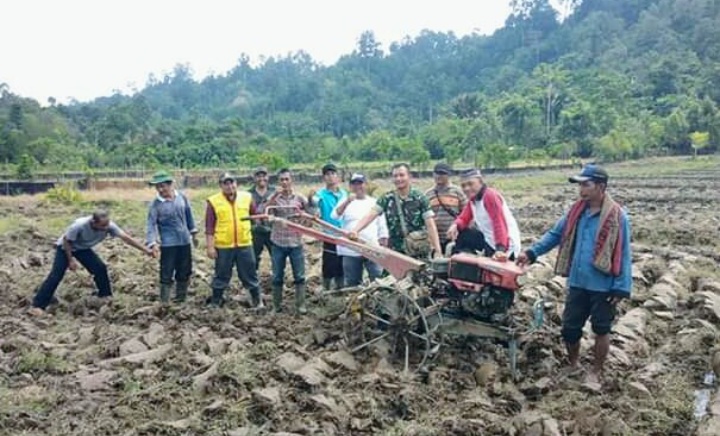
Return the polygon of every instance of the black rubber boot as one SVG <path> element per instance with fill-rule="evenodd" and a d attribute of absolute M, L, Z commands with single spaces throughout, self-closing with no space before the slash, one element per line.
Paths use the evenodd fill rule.
<path fill-rule="evenodd" d="M 213 306 L 222 307 L 224 304 L 224 290 L 220 289 L 214 289 L 213 288 L 211 297 L 208 300 L 208 304 Z"/>

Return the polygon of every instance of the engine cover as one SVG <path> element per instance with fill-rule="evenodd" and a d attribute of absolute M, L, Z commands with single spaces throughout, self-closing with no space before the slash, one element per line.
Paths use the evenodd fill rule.
<path fill-rule="evenodd" d="M 504 289 L 510 291 L 514 291 L 519 288 L 518 277 L 523 274 L 523 270 L 512 262 L 499 262 L 487 257 L 465 253 L 461 253 L 451 257 L 448 269 L 448 281 L 460 290 L 472 292 L 473 291 L 478 292 L 486 286 L 491 286 Z"/>
<path fill-rule="evenodd" d="M 449 261 L 446 280 L 450 284 L 446 294 L 453 302 L 443 310 L 446 315 L 458 318 L 470 318 L 495 324 L 502 324 L 508 320 L 508 314 L 514 302 L 515 292 L 519 287 L 517 279 L 524 272 L 512 262 L 499 262 L 486 257 L 463 253 L 452 256 Z"/>

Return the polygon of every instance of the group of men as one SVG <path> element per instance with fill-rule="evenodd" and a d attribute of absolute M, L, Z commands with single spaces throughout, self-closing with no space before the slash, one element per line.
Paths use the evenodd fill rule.
<path fill-rule="evenodd" d="M 277 189 L 270 186 L 267 168 L 254 170 L 254 186 L 248 191 L 238 190 L 237 178 L 227 172 L 219 177 L 220 192 L 207 198 L 205 216 L 206 252 L 216 265 L 207 303 L 221 307 L 234 267 L 255 308 L 264 307 L 257 271 L 263 251 L 268 251 L 272 265 L 272 304 L 275 312 L 281 312 L 285 271 L 288 259 L 292 270 L 296 314 L 306 314 L 305 257 L 301 234 L 279 221 L 253 219 L 253 215 L 268 214 L 294 221 L 311 215 L 340 229 L 349 237 L 376 246 L 384 246 L 416 258 L 440 257 L 459 252 L 475 252 L 503 261 L 514 261 L 523 266 L 532 263 L 540 256 L 559 246 L 556 273 L 568 278 L 568 292 L 564 309 L 562 335 L 567 346 L 571 366 L 578 367 L 582 327 L 590 317 L 595 336 L 595 364 L 590 375 L 598 377 L 609 349 L 609 335 L 617 301 L 630 295 L 632 283 L 629 222 L 625 212 L 606 192 L 609 176 L 605 170 L 595 165 L 585 166 L 581 174 L 568 180 L 579 185 L 580 200 L 530 249 L 522 251 L 519 227 L 506 201 L 498 191 L 486 185 L 479 169 L 462 172 L 460 189 L 450 182 L 451 166 L 441 163 L 434 167 L 434 186 L 424 193 L 414 188 L 409 165 L 400 163 L 392 167 L 393 189 L 375 199 L 368 194 L 368 181 L 362 173 L 350 176 L 348 189 L 342 188 L 337 166 L 326 164 L 321 171 L 325 186 L 306 197 L 294 189 L 292 172 L 285 168 L 277 173 Z M 189 200 L 175 186 L 170 173 L 158 172 L 150 182 L 158 193 L 149 206 L 145 244 L 140 243 L 121 230 L 104 210 L 76 220 L 57 241 L 55 259 L 49 276 L 36 292 L 31 312 L 39 316 L 54 299 L 54 293 L 67 269 L 76 270 L 76 259 L 94 276 L 100 298 L 110 297 L 112 293 L 106 267 L 91 248 L 107 237 L 118 237 L 150 256 L 160 257 L 160 301 L 168 304 L 175 283 L 175 302 L 186 300 L 192 266 L 192 246 L 198 247 L 197 230 Z M 365 270 L 371 280 L 382 276 L 382 268 L 351 249 L 324 242 L 322 259 L 322 277 L 324 291 L 360 285 Z"/>

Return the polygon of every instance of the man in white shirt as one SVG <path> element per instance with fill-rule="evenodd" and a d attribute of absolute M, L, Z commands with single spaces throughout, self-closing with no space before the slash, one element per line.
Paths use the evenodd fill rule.
<path fill-rule="evenodd" d="M 366 177 L 361 174 L 353 174 L 350 180 L 350 188 L 351 194 L 332 211 L 331 218 L 340 221 L 344 230 L 352 231 L 360 220 L 370 213 L 376 205 L 376 200 L 366 194 Z M 344 287 L 359 286 L 362 282 L 363 268 L 365 268 L 371 281 L 379 277 L 383 269 L 375 263 L 363 257 L 355 251 L 338 245 L 337 249 L 339 257 L 341 256 L 344 274 Z M 387 246 L 388 230 L 384 216 L 379 216 L 370 223 L 359 235 L 359 239 L 364 243 L 375 246 Z"/>

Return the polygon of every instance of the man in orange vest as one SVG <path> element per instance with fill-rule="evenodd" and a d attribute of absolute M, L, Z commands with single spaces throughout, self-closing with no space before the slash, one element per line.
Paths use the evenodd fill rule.
<path fill-rule="evenodd" d="M 249 291 L 253 307 L 258 308 L 264 307 L 259 288 L 252 242 L 251 222 L 246 218 L 255 213 L 252 195 L 248 192 L 237 190 L 236 178 L 228 173 L 224 173 L 219 180 L 221 192 L 211 196 L 207 200 L 206 219 L 206 234 L 207 254 L 209 258 L 215 260 L 215 274 L 211 285 L 212 291 L 209 303 L 216 306 L 222 306 L 224 302 L 224 291 L 228 286 L 232 276 L 233 265 L 236 267 L 238 276 L 244 287 Z"/>

